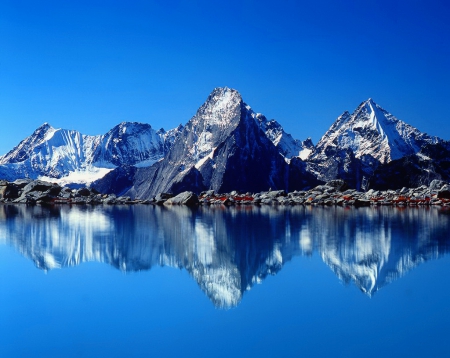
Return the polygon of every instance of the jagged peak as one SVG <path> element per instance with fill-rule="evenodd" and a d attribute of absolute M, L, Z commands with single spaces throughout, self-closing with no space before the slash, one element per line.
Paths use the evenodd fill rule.
<path fill-rule="evenodd" d="M 370 98 L 360 104 L 352 115 L 356 116 L 360 113 L 364 113 L 365 112 L 369 114 L 369 115 L 373 112 L 382 112 L 384 116 L 388 113 L 388 112 L 379 105 L 371 98 Z"/>
<path fill-rule="evenodd" d="M 239 100 L 237 101 L 242 101 L 242 97 L 238 91 L 234 89 L 232 89 L 228 87 L 216 87 L 211 93 L 208 98 L 206 102 L 211 102 L 216 103 L 223 102 L 229 100 L 233 98 L 237 98 Z"/>
<path fill-rule="evenodd" d="M 47 122 L 45 122 L 35 130 L 36 134 L 38 132 L 47 131 L 53 129 L 55 129 Z"/>
<path fill-rule="evenodd" d="M 314 147 L 314 144 L 311 137 L 307 137 L 306 139 L 302 141 L 302 146 L 305 147 L 309 147 L 307 148 Z"/>

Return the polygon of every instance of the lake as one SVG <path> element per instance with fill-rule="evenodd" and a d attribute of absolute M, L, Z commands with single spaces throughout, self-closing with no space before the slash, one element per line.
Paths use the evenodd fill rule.
<path fill-rule="evenodd" d="M 0 209 L 0 357 L 197 357 L 377 357 L 381 356 L 450 357 L 450 211 L 437 208 L 412 208 L 378 207 L 373 208 L 236 206 L 199 208 L 147 206 L 61 207 L 2 205 Z"/>

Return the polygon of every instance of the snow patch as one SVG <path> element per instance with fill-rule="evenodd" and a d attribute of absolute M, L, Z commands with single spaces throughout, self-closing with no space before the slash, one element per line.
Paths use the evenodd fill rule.
<path fill-rule="evenodd" d="M 89 185 L 94 181 L 99 179 L 103 177 L 113 169 L 107 168 L 90 167 L 83 170 L 79 169 L 69 173 L 68 175 L 60 178 L 56 178 L 45 176 L 38 176 L 38 179 L 49 182 L 56 183 L 59 185 L 63 186 L 71 184 L 76 184 Z"/>

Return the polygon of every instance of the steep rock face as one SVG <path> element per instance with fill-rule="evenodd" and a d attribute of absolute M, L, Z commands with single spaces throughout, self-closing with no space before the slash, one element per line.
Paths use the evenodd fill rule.
<path fill-rule="evenodd" d="M 235 90 L 227 88 L 216 88 L 197 112 L 195 116 L 187 123 L 182 132 L 175 140 L 169 152 L 165 158 L 150 168 L 145 168 L 138 170 L 134 187 L 130 192 L 140 198 L 146 198 L 151 197 L 161 192 L 176 192 L 189 190 L 196 192 L 206 189 L 212 189 L 218 192 L 224 192 L 233 190 L 250 191 L 257 191 L 287 187 L 287 165 L 277 149 L 262 130 L 254 112 L 244 103 L 240 94 Z"/>
<path fill-rule="evenodd" d="M 443 142 L 436 144 L 430 144 L 423 146 L 420 152 L 379 166 L 375 171 L 369 187 L 377 190 L 398 189 L 405 187 L 415 188 L 424 185 L 429 186 L 432 181 L 436 179 L 450 182 L 450 142 Z"/>
<path fill-rule="evenodd" d="M 255 116 L 261 128 L 266 135 L 277 148 L 282 155 L 287 159 L 294 157 L 299 157 L 305 160 L 309 153 L 309 151 L 313 146 L 310 138 L 302 143 L 299 139 L 294 139 L 290 134 L 286 133 L 281 125 L 277 121 L 273 119 L 269 121 L 264 115 L 257 113 Z"/>
<path fill-rule="evenodd" d="M 337 178 L 342 178 L 354 182 L 353 186 L 358 188 L 364 185 L 364 180 L 372 177 L 376 168 L 380 165 L 408 156 L 417 154 L 424 145 L 443 142 L 438 137 L 430 136 L 399 120 L 378 105 L 371 98 L 361 104 L 354 113 L 344 112 L 335 122 L 320 140 L 315 149 L 308 158 L 309 164 L 308 169 L 313 172 L 321 179 L 326 181 Z"/>
<path fill-rule="evenodd" d="M 133 185 L 133 181 L 137 168 L 134 166 L 121 166 L 116 168 L 108 173 L 103 177 L 91 183 L 90 187 L 96 190 L 101 193 L 108 194 L 115 194 L 119 196 L 128 191 Z"/>

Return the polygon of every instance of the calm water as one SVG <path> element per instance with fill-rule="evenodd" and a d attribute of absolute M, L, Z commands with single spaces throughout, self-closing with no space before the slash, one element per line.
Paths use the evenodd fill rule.
<path fill-rule="evenodd" d="M 438 357 L 450 356 L 450 212 L 437 209 L 356 208 L 275 208 L 271 207 L 201 208 L 196 210 L 147 206 L 50 208 L 0 205 L 0 357 L 265 357 L 314 356 L 361 357 L 397 356 Z"/>

